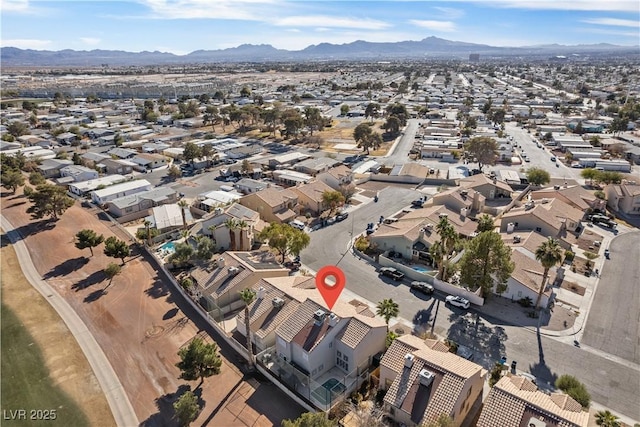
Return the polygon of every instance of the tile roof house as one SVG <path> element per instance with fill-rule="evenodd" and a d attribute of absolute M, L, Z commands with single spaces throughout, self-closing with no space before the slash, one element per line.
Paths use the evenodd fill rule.
<path fill-rule="evenodd" d="M 465 215 L 474 216 L 483 212 L 485 205 L 485 196 L 479 192 L 462 186 L 460 187 L 455 187 L 438 193 L 432 197 L 431 202 L 434 205 L 440 205 L 445 206 L 449 209 L 459 214 L 463 212 L 462 210 L 466 208 Z"/>
<path fill-rule="evenodd" d="M 260 217 L 265 221 L 269 222 L 286 223 L 294 219 L 297 216 L 293 210 L 298 202 L 298 195 L 289 189 L 283 189 L 267 188 L 259 192 L 246 195 L 239 200 L 240 204 L 249 208 L 259 213 Z"/>
<path fill-rule="evenodd" d="M 505 182 L 490 178 L 484 174 L 477 174 L 466 178 L 460 179 L 459 184 L 461 187 L 479 192 L 487 200 L 492 200 L 498 198 L 511 198 L 513 191 L 513 189 Z"/>
<path fill-rule="evenodd" d="M 307 212 L 311 213 L 313 215 L 318 215 L 330 207 L 324 205 L 322 198 L 324 192 L 331 191 L 335 191 L 322 181 L 316 181 L 290 188 L 291 191 L 298 195 L 298 208 L 301 214 Z"/>
<path fill-rule="evenodd" d="M 467 416 L 477 400 L 481 399 L 483 387 L 488 372 L 479 365 L 447 351 L 443 348 L 410 335 L 404 335 L 395 340 L 382 358 L 380 366 L 380 387 L 387 390 L 384 399 L 384 409 L 397 422 L 409 426 L 415 426 L 433 422 L 442 414 L 450 416 L 456 425 L 460 425 Z"/>
<path fill-rule="evenodd" d="M 530 192 L 531 197 L 534 201 L 538 200 L 555 198 L 560 200 L 579 210 L 584 211 L 588 209 L 596 209 L 605 210 L 606 201 L 595 197 L 593 191 L 587 191 L 584 187 L 577 185 L 573 186 L 567 186 L 559 188 L 548 188 Z"/>
<path fill-rule="evenodd" d="M 561 237 L 565 236 L 567 232 L 579 232 L 582 228 L 582 219 L 586 213 L 558 199 L 549 200 L 545 199 L 537 202 L 532 200 L 527 202 L 523 207 L 513 209 L 502 216 L 500 231 L 506 232 L 535 231 L 545 236 L 557 237 Z"/>
<path fill-rule="evenodd" d="M 150 208 L 165 204 L 176 203 L 178 199 L 177 193 L 174 189 L 166 187 L 159 187 L 151 190 L 122 197 L 107 202 L 107 208 L 112 215 L 116 217 L 127 217 L 127 220 L 133 220 L 149 214 Z"/>
<path fill-rule="evenodd" d="M 607 205 L 612 209 L 618 212 L 621 212 L 627 215 L 640 215 L 640 185 L 620 184 L 610 184 L 605 187 L 605 193 L 607 197 Z"/>
<path fill-rule="evenodd" d="M 221 207 L 216 209 L 213 214 L 202 220 L 202 233 L 209 236 L 213 235 L 217 247 L 226 249 L 243 251 L 250 250 L 254 243 L 256 233 L 262 230 L 265 224 L 260 218 L 258 213 L 248 208 L 237 203 L 235 203 L 224 208 Z M 228 224 L 229 219 L 238 222 L 244 222 L 245 227 L 240 227 L 230 230 Z M 232 235 L 235 241 L 232 245 Z"/>
<path fill-rule="evenodd" d="M 581 405 L 570 397 L 562 393 L 553 393 L 549 395 L 538 390 L 536 386 L 525 378 L 514 376 L 504 376 L 494 385 L 484 403 L 483 408 L 477 423 L 477 427 L 531 426 L 538 427 L 586 427 L 589 423 L 589 412 L 582 409 Z"/>
<path fill-rule="evenodd" d="M 339 189 L 340 186 L 347 185 L 351 184 L 353 180 L 353 172 L 347 166 L 343 165 L 339 165 L 317 175 L 316 178 L 335 190 Z"/>
<path fill-rule="evenodd" d="M 284 276 L 288 275 L 289 270 L 281 266 L 269 252 L 225 252 L 217 259 L 203 266 L 198 266 L 189 272 L 196 286 L 194 292 L 201 295 L 200 303 L 208 311 L 215 311 L 214 315 L 230 312 L 245 305 L 240 298 L 239 292 L 246 288 L 253 288 L 262 278 Z"/>

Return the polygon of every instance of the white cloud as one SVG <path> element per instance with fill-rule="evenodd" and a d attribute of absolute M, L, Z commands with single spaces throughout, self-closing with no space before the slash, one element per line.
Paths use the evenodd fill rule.
<path fill-rule="evenodd" d="M 266 6 L 274 7 L 278 0 L 217 0 L 213 1 L 207 0 L 138 0 L 144 5 L 150 8 L 152 12 L 151 18 L 162 19 L 203 19 L 246 20 L 261 21 L 265 19 L 265 14 L 263 8 Z"/>
<path fill-rule="evenodd" d="M 636 28 L 640 27 L 640 22 L 638 21 L 622 19 L 608 18 L 596 18 L 594 19 L 589 19 L 583 20 L 580 22 L 591 24 L 611 26 L 634 27 Z"/>
<path fill-rule="evenodd" d="M 281 26 L 294 26 L 312 27 L 335 28 L 346 28 L 370 30 L 380 30 L 388 28 L 392 25 L 382 21 L 370 19 L 361 19 L 320 15 L 310 15 L 306 16 L 291 16 L 279 19 L 273 22 L 274 25 Z"/>
<path fill-rule="evenodd" d="M 0 9 L 4 12 L 20 12 L 24 13 L 29 11 L 29 0 L 0 0 Z"/>
<path fill-rule="evenodd" d="M 50 40 L 30 39 L 0 39 L 0 45 L 3 47 L 14 47 L 24 49 L 42 49 L 46 47 L 53 42 Z"/>
<path fill-rule="evenodd" d="M 587 11 L 605 11 L 638 12 L 638 4 L 637 0 L 490 0 L 452 0 L 456 2 L 473 3 L 480 3 L 486 6 L 522 9 L 535 10 L 564 10 Z"/>
<path fill-rule="evenodd" d="M 410 20 L 409 22 L 414 25 L 419 27 L 441 32 L 453 32 L 457 30 L 454 23 L 450 21 L 423 20 Z"/>
<path fill-rule="evenodd" d="M 636 46 L 637 44 L 638 37 L 640 33 L 637 30 L 636 32 L 619 30 L 612 30 L 596 28 L 588 28 L 583 31 L 593 34 L 600 34 L 620 36 L 627 37 L 634 37 L 636 40 Z M 619 44 L 620 43 L 612 42 L 615 44 Z"/>
<path fill-rule="evenodd" d="M 79 39 L 85 44 L 93 46 L 96 45 L 100 44 L 102 40 L 98 38 L 90 37 L 80 37 Z"/>
<path fill-rule="evenodd" d="M 455 8 L 445 7 L 434 7 L 432 8 L 440 12 L 441 16 L 445 19 L 457 19 L 463 16 L 464 16 L 465 12 L 464 10 Z"/>

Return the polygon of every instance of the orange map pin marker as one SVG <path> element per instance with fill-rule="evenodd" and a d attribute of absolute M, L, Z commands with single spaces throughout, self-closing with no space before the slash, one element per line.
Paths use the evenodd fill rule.
<path fill-rule="evenodd" d="M 346 279 L 342 270 L 336 266 L 325 266 L 318 271 L 316 277 L 316 286 L 324 300 L 330 310 L 332 309 L 344 288 L 346 283 Z M 331 284 L 327 283 L 327 279 L 329 276 L 333 277 L 335 283 Z"/>

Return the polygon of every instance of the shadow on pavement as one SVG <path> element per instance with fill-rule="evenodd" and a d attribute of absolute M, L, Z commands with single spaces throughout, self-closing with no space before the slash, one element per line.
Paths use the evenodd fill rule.
<path fill-rule="evenodd" d="M 463 316 L 455 314 L 449 315 L 450 326 L 447 337 L 450 340 L 473 350 L 475 362 L 485 366 L 491 366 L 503 356 L 506 352 L 505 342 L 508 338 L 504 328 L 497 326 L 490 327 L 486 325 L 478 314 L 469 313 Z"/>

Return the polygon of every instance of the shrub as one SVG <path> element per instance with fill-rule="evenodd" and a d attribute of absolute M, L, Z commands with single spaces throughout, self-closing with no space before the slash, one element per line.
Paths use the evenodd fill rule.
<path fill-rule="evenodd" d="M 493 367 L 490 374 L 489 384 L 491 388 L 492 387 L 499 381 L 502 376 L 502 371 L 507 368 L 506 367 L 500 363 L 496 362 Z"/>
<path fill-rule="evenodd" d="M 584 255 L 587 259 L 592 260 L 598 257 L 599 256 L 595 253 L 587 251 L 586 252 L 585 250 Z"/>
<path fill-rule="evenodd" d="M 369 248 L 369 242 L 367 238 L 363 236 L 359 236 L 356 240 L 354 245 L 357 251 L 364 252 Z"/>
<path fill-rule="evenodd" d="M 561 375 L 556 381 L 556 387 L 561 390 L 567 394 L 583 406 L 583 408 L 588 408 L 590 404 L 590 395 L 583 384 L 576 378 L 572 376 L 568 375 Z"/>
<path fill-rule="evenodd" d="M 575 253 L 570 250 L 566 250 L 565 253 L 565 262 L 572 262 L 575 256 Z"/>
<path fill-rule="evenodd" d="M 533 304 L 533 302 L 531 298 L 527 296 L 518 300 L 518 303 L 523 307 L 527 308 L 532 306 Z"/>

